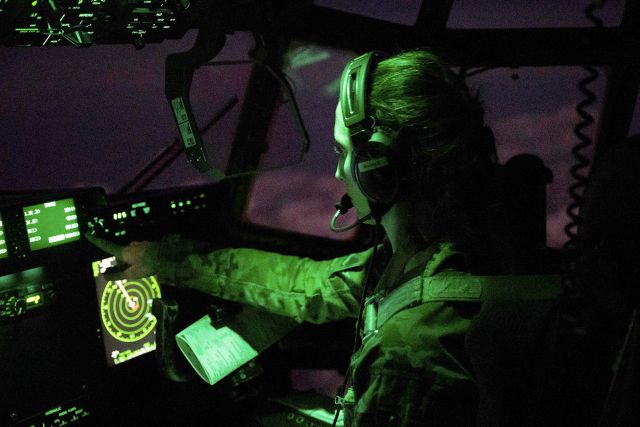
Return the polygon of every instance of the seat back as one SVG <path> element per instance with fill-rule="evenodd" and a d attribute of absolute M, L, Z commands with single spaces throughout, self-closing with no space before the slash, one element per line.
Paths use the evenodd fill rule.
<path fill-rule="evenodd" d="M 577 311 L 567 312 L 567 297 L 554 301 L 497 302 L 485 305 L 473 321 L 466 340 L 466 345 L 478 384 L 479 398 L 478 426 L 607 426 L 640 425 L 640 374 L 638 316 L 640 285 L 640 154 L 640 137 L 632 137 L 610 150 L 592 169 L 581 214 L 579 257 L 576 280 L 582 295 Z M 570 314 L 579 316 L 575 325 L 585 326 L 583 335 L 577 335 L 581 328 L 566 328 L 571 324 L 564 319 Z"/>

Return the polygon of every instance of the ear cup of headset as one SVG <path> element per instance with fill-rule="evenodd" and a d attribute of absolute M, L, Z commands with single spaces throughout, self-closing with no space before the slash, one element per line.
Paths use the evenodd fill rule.
<path fill-rule="evenodd" d="M 385 204 L 390 204 L 396 201 L 400 192 L 400 187 L 403 175 L 399 169 L 399 163 L 396 153 L 384 146 L 367 141 L 367 150 L 355 150 L 353 154 L 353 159 L 351 163 L 351 173 L 353 178 L 360 190 L 370 202 Z"/>

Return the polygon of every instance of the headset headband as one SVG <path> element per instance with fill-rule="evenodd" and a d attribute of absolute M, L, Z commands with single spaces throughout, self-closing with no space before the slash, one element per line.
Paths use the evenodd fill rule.
<path fill-rule="evenodd" d="M 377 51 L 373 51 L 364 54 L 350 61 L 345 68 L 341 77 L 340 92 L 340 102 L 343 116 L 344 124 L 349 130 L 352 137 L 363 132 L 369 131 L 373 125 L 371 116 L 368 110 L 368 101 L 370 76 L 377 62 L 386 56 L 381 52 Z"/>

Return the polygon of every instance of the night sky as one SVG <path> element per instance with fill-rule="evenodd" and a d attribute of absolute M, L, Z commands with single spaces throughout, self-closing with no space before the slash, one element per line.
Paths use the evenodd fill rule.
<path fill-rule="evenodd" d="M 164 59 L 168 53 L 190 49 L 196 33 L 190 32 L 182 40 L 147 46 L 139 51 L 128 45 L 97 45 L 85 50 L 68 47 L 27 48 L 0 48 L 0 160 L 0 189 L 7 190 L 101 186 L 114 193 L 178 134 L 164 95 Z M 567 190 L 570 179 L 568 171 L 573 161 L 569 150 L 577 143 L 572 129 L 578 121 L 575 106 L 582 98 L 575 86 L 586 73 L 579 67 L 532 67 L 515 70 L 497 69 L 474 76 L 467 81 L 485 103 L 487 123 L 494 129 L 501 162 L 520 152 L 537 153 L 554 173 L 554 182 L 548 189 L 548 244 L 558 246 L 565 240 L 560 229 L 566 221 Z M 292 49 L 286 71 L 295 86 L 296 96 L 312 139 L 312 151 L 301 165 L 257 175 L 246 217 L 256 223 L 334 238 L 327 225 L 343 189 L 333 177 L 336 159 L 331 149 L 333 117 L 338 91 L 337 80 L 343 66 L 353 53 L 307 45 Z M 455 3 L 449 24 L 450 28 L 559 26 L 588 26 L 582 12 L 585 1 L 461 1 Z M 249 66 L 208 67 L 198 70 L 191 92 L 192 102 L 201 125 L 234 95 L 240 96 L 241 103 L 204 137 L 212 162 L 224 170 L 236 127 L 250 68 Z M 263 160 L 264 167 L 286 163 L 300 147 L 302 141 L 286 104 L 280 106 L 268 137 L 271 148 Z M 404 0 L 402 9 L 390 0 L 387 6 L 372 10 L 366 1 L 323 1 L 315 3 L 411 24 L 419 2 Z M 161 188 L 207 183 L 207 179 L 191 169 L 182 155 L 150 188 Z M 238 33 L 230 37 L 219 59 L 244 59 L 253 42 L 248 34 Z M 608 26 L 619 23 L 623 1 L 609 1 L 600 14 Z M 606 73 L 592 86 L 599 100 L 591 109 L 597 118 L 604 92 Z M 631 133 L 640 132 L 637 106 Z"/>

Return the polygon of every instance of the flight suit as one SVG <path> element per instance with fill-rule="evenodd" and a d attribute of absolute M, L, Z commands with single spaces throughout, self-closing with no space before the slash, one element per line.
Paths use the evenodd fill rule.
<path fill-rule="evenodd" d="M 346 426 L 473 425 L 477 405 L 474 380 L 464 349 L 464 337 L 473 316 L 478 310 L 480 303 L 472 299 L 462 302 L 434 301 L 416 305 L 393 314 L 377 329 L 369 332 L 351 361 L 352 391 L 343 402 Z M 372 253 L 372 249 L 324 261 L 320 261 L 251 249 L 221 249 L 206 253 L 195 252 L 194 243 L 172 235 L 145 251 L 145 263 L 156 271 L 161 281 L 195 289 L 228 300 L 246 303 L 303 322 L 320 323 L 357 316 L 367 262 Z M 455 252 L 451 243 L 432 248 L 423 271 L 417 275 L 426 277 L 438 275 Z"/>

